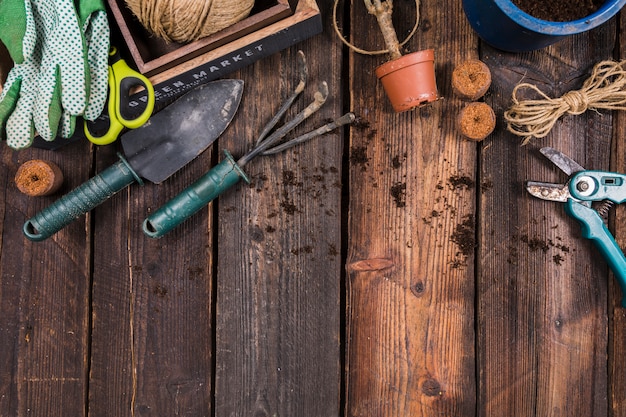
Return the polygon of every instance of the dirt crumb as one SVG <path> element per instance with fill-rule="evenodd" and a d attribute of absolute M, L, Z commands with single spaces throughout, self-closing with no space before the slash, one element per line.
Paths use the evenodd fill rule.
<path fill-rule="evenodd" d="M 369 159 L 367 155 L 367 147 L 355 147 L 357 148 L 352 148 L 349 159 L 352 165 L 359 165 L 363 166 L 369 162 Z M 365 167 L 362 168 L 365 169 Z"/>
<path fill-rule="evenodd" d="M 450 237 L 452 241 L 458 245 L 462 254 L 466 257 L 468 257 L 472 255 L 477 245 L 476 243 L 475 228 L 475 219 L 473 215 L 466 215 L 461 223 L 457 225 L 454 231 Z"/>
<path fill-rule="evenodd" d="M 531 251 L 535 251 L 540 250 L 545 253 L 549 251 L 549 243 L 539 238 L 535 237 L 531 238 L 527 235 L 522 235 L 520 238 L 521 241 L 527 244 Z"/>
<path fill-rule="evenodd" d="M 395 183 L 391 188 L 391 194 L 397 207 L 401 208 L 406 206 L 406 183 Z"/>
<path fill-rule="evenodd" d="M 449 177 L 448 182 L 453 189 L 471 189 L 475 187 L 475 181 L 468 176 L 463 176 L 456 175 Z"/>

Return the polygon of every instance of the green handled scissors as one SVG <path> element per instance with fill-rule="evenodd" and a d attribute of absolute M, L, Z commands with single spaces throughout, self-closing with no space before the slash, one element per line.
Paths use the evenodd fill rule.
<path fill-rule="evenodd" d="M 97 145 L 106 145 L 114 142 L 124 128 L 135 129 L 146 123 L 152 114 L 154 108 L 155 98 L 154 89 L 150 81 L 140 73 L 130 68 L 120 55 L 116 47 L 111 47 L 109 54 L 108 84 L 109 90 L 108 105 L 100 119 L 104 120 L 109 119 L 105 127 L 99 127 L 100 123 L 85 121 L 84 130 L 86 137 L 93 143 Z M 147 98 L 143 107 L 141 102 L 128 100 L 132 91 L 137 87 L 143 87 L 147 93 Z"/>

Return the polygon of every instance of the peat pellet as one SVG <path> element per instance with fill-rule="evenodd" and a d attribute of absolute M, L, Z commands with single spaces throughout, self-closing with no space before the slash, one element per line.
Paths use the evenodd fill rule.
<path fill-rule="evenodd" d="M 53 162 L 35 159 L 28 161 L 21 165 L 18 169 L 15 176 L 15 182 L 19 190 L 25 194 L 33 197 L 50 195 L 59 189 L 63 182 L 63 175 L 59 167 Z"/>
<path fill-rule="evenodd" d="M 457 124 L 460 132 L 465 138 L 478 142 L 481 141 L 491 134 L 495 128 L 496 122 L 496 117 L 492 107 L 483 102 L 474 102 L 466 105 L 461 111 L 458 116 Z"/>
<path fill-rule="evenodd" d="M 452 75 L 452 88 L 454 93 L 461 98 L 466 100 L 473 101 L 477 100 L 486 94 L 491 84 L 491 73 L 487 65 L 479 60 L 472 59 L 465 61 L 454 69 Z"/>

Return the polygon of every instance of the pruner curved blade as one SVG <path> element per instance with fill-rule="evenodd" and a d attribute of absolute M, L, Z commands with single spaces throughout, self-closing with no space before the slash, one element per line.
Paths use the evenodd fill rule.
<path fill-rule="evenodd" d="M 535 197 L 546 200 L 564 203 L 568 201 L 572 196 L 569 190 L 569 184 L 558 184 L 533 181 L 526 181 L 526 188 L 529 193 Z"/>
<path fill-rule="evenodd" d="M 588 203 L 572 196 L 570 190 L 569 177 L 568 182 L 564 184 L 560 184 L 532 181 L 526 181 L 526 190 L 535 197 L 545 200 L 565 203 L 570 199 L 585 205 L 589 205 Z M 585 170 L 582 166 L 565 154 L 559 151 L 549 147 L 544 147 L 539 150 L 543 155 L 549 159 L 553 164 L 570 177 L 576 173 Z"/>

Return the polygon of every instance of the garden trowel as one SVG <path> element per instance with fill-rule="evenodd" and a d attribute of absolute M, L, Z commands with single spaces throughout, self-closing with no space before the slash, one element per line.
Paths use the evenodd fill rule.
<path fill-rule="evenodd" d="M 110 167 L 73 190 L 33 217 L 24 224 L 23 231 L 27 238 L 33 241 L 41 241 L 51 236 L 76 219 L 94 208 L 135 181 L 143 185 L 142 178 L 157 184 L 161 183 L 200 154 L 218 138 L 230 123 L 238 108 L 243 91 L 243 80 L 217 80 L 199 87 L 186 94 L 160 112 L 152 116 L 145 125 L 122 135 L 121 139 L 124 155 L 118 154 L 120 160 Z"/>

